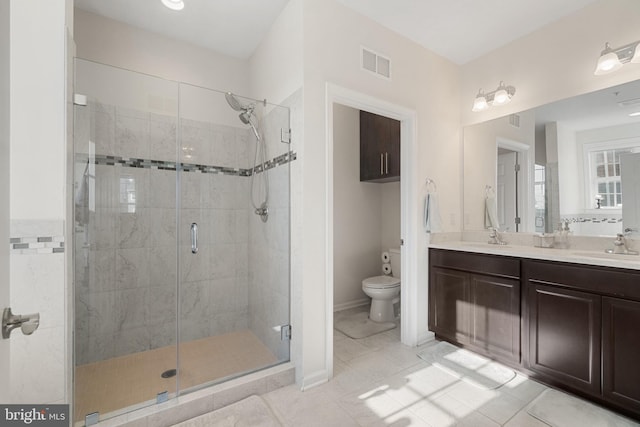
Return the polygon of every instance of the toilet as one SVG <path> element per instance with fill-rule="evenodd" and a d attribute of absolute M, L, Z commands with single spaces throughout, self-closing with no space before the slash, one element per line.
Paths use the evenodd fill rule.
<path fill-rule="evenodd" d="M 362 282 L 362 289 L 366 295 L 372 299 L 369 317 L 372 321 L 379 322 L 392 322 L 395 320 L 393 304 L 397 301 L 401 285 L 401 256 L 400 248 L 391 248 L 389 251 L 392 275 L 388 276 L 384 275 L 366 278 Z"/>

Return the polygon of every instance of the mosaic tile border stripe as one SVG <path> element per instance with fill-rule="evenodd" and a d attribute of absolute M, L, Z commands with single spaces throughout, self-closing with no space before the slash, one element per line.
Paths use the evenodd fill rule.
<path fill-rule="evenodd" d="M 255 173 L 259 173 L 288 163 L 297 159 L 297 154 L 294 152 L 287 152 L 251 169 L 237 168 L 185 163 L 180 163 L 165 161 L 105 155 L 96 155 L 91 158 L 94 164 L 111 166 L 120 165 L 126 167 L 139 168 L 155 170 L 163 170 L 176 171 L 179 165 L 181 171 L 188 172 L 205 173 L 247 177 Z M 91 160 L 87 155 L 78 154 L 77 159 L 83 162 Z"/>
<path fill-rule="evenodd" d="M 573 223 L 583 223 L 587 222 L 598 223 L 618 223 L 623 221 L 623 219 L 621 218 L 614 218 L 616 217 L 610 218 L 581 217 L 579 218 L 565 218 L 562 220 L 566 220 Z"/>
<path fill-rule="evenodd" d="M 11 237 L 9 240 L 10 252 L 14 254 L 45 254 L 64 253 L 64 236 L 44 236 L 40 237 Z"/>

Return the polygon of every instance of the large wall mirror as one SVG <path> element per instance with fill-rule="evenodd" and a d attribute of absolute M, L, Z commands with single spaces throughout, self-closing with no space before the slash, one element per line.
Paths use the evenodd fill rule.
<path fill-rule="evenodd" d="M 484 230 L 491 226 L 510 232 L 554 232 L 564 221 L 575 235 L 607 236 L 623 232 L 638 234 L 640 226 L 640 80 L 578 96 L 464 128 L 464 231 Z"/>

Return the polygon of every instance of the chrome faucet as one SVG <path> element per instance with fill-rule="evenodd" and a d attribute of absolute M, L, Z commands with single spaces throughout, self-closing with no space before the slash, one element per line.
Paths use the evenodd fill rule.
<path fill-rule="evenodd" d="M 503 240 L 500 234 L 496 228 L 494 227 L 489 227 L 489 239 L 488 243 L 490 244 L 501 245 L 505 245 L 508 243 L 507 242 Z"/>
<path fill-rule="evenodd" d="M 625 235 L 621 233 L 618 233 L 614 242 L 613 243 L 614 246 L 613 249 L 606 249 L 605 251 L 606 253 L 619 254 L 633 255 L 637 255 L 640 253 L 637 251 L 629 249 Z"/>

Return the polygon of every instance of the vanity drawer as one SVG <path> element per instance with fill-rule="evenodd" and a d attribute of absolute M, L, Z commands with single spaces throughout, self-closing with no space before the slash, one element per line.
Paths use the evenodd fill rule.
<path fill-rule="evenodd" d="M 567 288 L 586 291 L 606 296 L 612 296 L 640 301 L 640 271 L 605 267 L 547 261 L 523 260 L 523 278 L 527 281 L 542 284 L 550 284 Z"/>
<path fill-rule="evenodd" d="M 430 264 L 434 266 L 483 274 L 520 279 L 520 259 L 510 257 L 488 254 L 481 254 L 469 252 L 453 251 L 441 249 L 430 249 L 429 253 L 430 259 Z"/>

